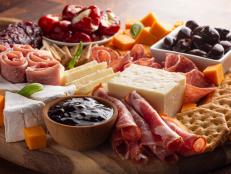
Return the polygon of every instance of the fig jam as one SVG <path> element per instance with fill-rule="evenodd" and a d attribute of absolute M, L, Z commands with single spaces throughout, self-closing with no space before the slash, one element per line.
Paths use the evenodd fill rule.
<path fill-rule="evenodd" d="M 49 109 L 48 116 L 53 120 L 59 123 L 67 125 L 76 126 L 80 126 L 96 124 L 100 122 L 104 121 L 110 118 L 113 114 L 113 108 L 108 106 L 93 98 L 89 97 L 77 97 L 73 98 L 70 98 L 60 102 L 53 106 Z"/>

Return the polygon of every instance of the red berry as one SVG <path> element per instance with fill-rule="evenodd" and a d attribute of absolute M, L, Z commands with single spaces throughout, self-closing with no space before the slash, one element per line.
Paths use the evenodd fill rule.
<path fill-rule="evenodd" d="M 57 22 L 54 26 L 52 31 L 55 33 L 59 34 L 60 33 L 68 33 L 66 32 L 70 31 L 71 26 L 71 22 L 66 20 L 62 20 L 62 21 Z"/>
<path fill-rule="evenodd" d="M 68 40 L 68 42 L 77 43 L 81 41 L 84 42 L 91 42 L 92 41 L 91 37 L 87 34 L 82 32 L 77 32 L 73 34 Z"/>
<path fill-rule="evenodd" d="M 38 24 L 45 33 L 46 34 L 50 32 L 53 28 L 56 22 L 57 23 L 60 19 L 61 18 L 57 15 L 49 14 L 45 16 L 43 16 L 39 19 Z"/>
<path fill-rule="evenodd" d="M 83 7 L 78 5 L 74 5 L 70 4 L 71 5 L 66 5 L 63 10 L 62 13 L 62 17 L 64 20 L 68 20 L 71 21 L 73 17 L 83 9 Z"/>

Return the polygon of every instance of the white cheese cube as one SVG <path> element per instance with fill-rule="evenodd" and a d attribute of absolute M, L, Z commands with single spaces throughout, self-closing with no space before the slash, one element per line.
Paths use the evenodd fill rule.
<path fill-rule="evenodd" d="M 160 113 L 165 113 L 174 116 L 181 107 L 183 100 L 186 80 L 184 75 L 180 73 L 168 72 L 164 70 L 138 65 L 132 64 L 131 66 L 110 81 L 108 83 L 108 87 L 109 93 L 117 97 L 122 98 L 128 95 L 131 91 L 135 90 L 139 93 Z"/>
<path fill-rule="evenodd" d="M 27 98 L 15 93 L 7 92 L 6 91 L 5 98 L 4 119 L 5 130 L 5 134 L 6 142 L 15 142 L 19 141 L 24 140 L 23 128 L 27 127 L 31 127 L 41 125 L 43 124 L 42 112 L 43 108 L 45 105 L 43 102 L 30 99 Z"/>

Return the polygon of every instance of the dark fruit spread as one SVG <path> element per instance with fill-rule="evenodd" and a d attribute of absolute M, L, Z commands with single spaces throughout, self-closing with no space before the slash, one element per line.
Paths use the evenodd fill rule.
<path fill-rule="evenodd" d="M 93 98 L 89 97 L 76 97 L 74 98 L 70 98 L 60 102 L 50 108 L 48 114 L 51 119 L 59 123 L 67 125 L 76 126 L 80 126 L 96 124 L 100 122 L 104 121 L 110 118 L 113 114 L 113 108 L 108 106 Z"/>

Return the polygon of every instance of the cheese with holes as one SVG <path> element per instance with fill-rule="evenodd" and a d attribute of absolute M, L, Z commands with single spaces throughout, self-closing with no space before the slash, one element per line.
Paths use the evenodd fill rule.
<path fill-rule="evenodd" d="M 27 98 L 16 93 L 8 92 L 8 90 L 5 94 L 5 99 L 4 116 L 5 134 L 6 142 L 15 142 L 19 141 L 24 140 L 23 128 L 27 127 L 31 127 L 41 125 L 43 125 L 42 112 L 43 108 L 45 105 L 43 102 L 30 99 Z"/>
<path fill-rule="evenodd" d="M 131 91 L 135 90 L 139 93 L 160 113 L 165 113 L 169 115 L 173 116 L 180 110 L 183 100 L 186 80 L 184 75 L 180 73 L 168 72 L 164 70 L 138 65 L 133 64 L 126 69 L 116 77 L 108 82 L 108 87 L 109 93 L 116 97 L 123 98 L 128 95 Z"/>

